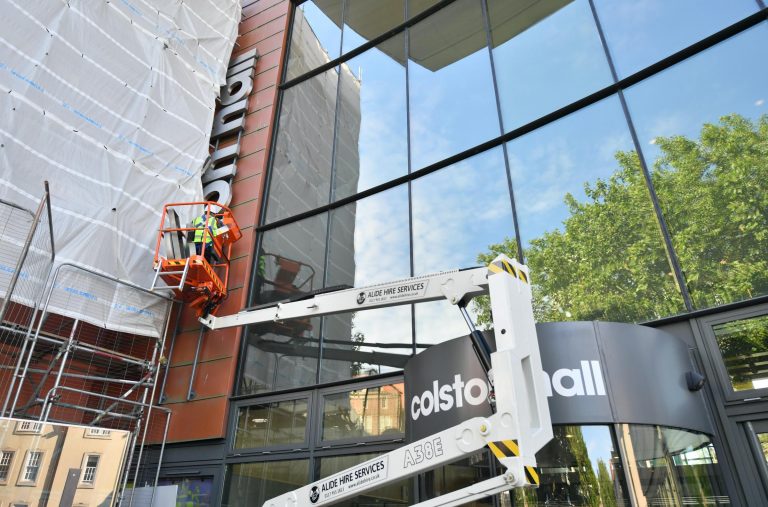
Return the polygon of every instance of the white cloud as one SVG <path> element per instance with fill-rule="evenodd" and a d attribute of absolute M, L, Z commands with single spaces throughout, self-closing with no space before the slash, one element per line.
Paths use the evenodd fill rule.
<path fill-rule="evenodd" d="M 759 107 L 764 105 L 765 101 L 765 100 L 761 98 L 756 101 L 755 102 L 755 106 Z"/>

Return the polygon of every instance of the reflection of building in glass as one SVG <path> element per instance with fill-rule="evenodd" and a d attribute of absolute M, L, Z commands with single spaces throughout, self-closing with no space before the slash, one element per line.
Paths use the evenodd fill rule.
<path fill-rule="evenodd" d="M 129 432 L 99 428 L 46 424 L 30 421 L 2 419 L 0 425 L 0 503 L 12 505 L 90 505 L 107 506 L 113 504 L 129 441 Z"/>
<path fill-rule="evenodd" d="M 281 61 L 266 149 L 265 192 L 241 198 L 246 207 L 256 196 L 263 213 L 257 221 L 250 305 L 343 284 L 365 284 L 478 264 L 499 251 L 522 259 L 531 267 L 538 322 L 587 321 L 641 322 L 682 339 L 707 381 L 702 390 L 686 392 L 709 400 L 713 435 L 652 420 L 608 423 L 571 414 L 541 457 L 543 487 L 488 500 L 484 505 L 768 505 L 768 480 L 761 445 L 768 433 L 764 364 L 768 286 L 765 146 L 768 75 L 761 66 L 768 43 L 763 2 L 740 0 L 735 2 L 600 0 L 483 0 L 299 1 L 288 3 L 248 0 L 242 38 L 272 66 Z M 271 324 L 250 329 L 242 347 L 229 404 L 230 420 L 218 441 L 179 444 L 169 455 L 171 474 L 194 468 L 181 463 L 191 447 L 206 455 L 223 506 L 252 504 L 401 445 L 405 438 L 383 393 L 404 380 L 399 371 L 411 355 L 466 333 L 466 324 L 453 307 L 435 304 Z M 491 454 L 480 453 L 376 497 L 389 504 L 409 505 L 500 472 Z M 671 371 L 663 356 L 638 365 L 646 372 Z M 590 397 L 586 390 L 571 400 L 588 413 Z M 490 323 L 487 306 L 469 308 L 483 324 Z M 611 405 L 645 406 L 625 399 L 612 399 Z M 403 417 L 410 409 L 408 400 L 397 403 Z M 688 390 L 683 370 L 675 386 Z"/>
<path fill-rule="evenodd" d="M 357 150 L 360 118 L 360 80 L 344 64 L 312 79 L 308 85 L 284 97 L 285 108 L 294 113 L 281 117 L 281 129 L 274 164 L 280 167 L 280 178 L 273 179 L 274 191 L 282 197 L 268 201 L 269 212 L 278 216 L 297 206 L 302 207 L 328 198 L 329 186 L 325 183 L 332 167 L 336 170 L 337 178 L 354 187 L 359 176 L 359 155 Z M 245 375 L 241 381 L 245 389 L 255 392 L 280 386 L 305 385 L 313 382 L 316 368 L 320 331 L 318 323 L 308 319 L 274 326 L 255 326 L 249 334 L 249 349 Z M 325 250 L 323 239 L 328 232 L 323 224 L 308 225 L 297 230 L 279 231 L 266 237 L 261 246 L 259 261 L 259 302 L 263 303 L 295 297 L 322 287 Z M 354 248 L 355 216 L 354 206 L 334 216 L 333 225 L 335 263 L 346 279 L 354 282 Z M 298 10 L 293 49 L 294 57 L 309 69 L 330 61 L 316 35 Z M 327 320 L 322 333 L 336 340 L 351 342 L 351 317 Z M 335 114 L 337 102 L 344 115 L 337 119 Z M 306 248 L 308 234 L 310 241 L 318 248 Z M 343 123 L 344 128 L 337 131 L 333 126 Z M 333 150 L 322 150 L 323 146 L 333 146 Z"/>

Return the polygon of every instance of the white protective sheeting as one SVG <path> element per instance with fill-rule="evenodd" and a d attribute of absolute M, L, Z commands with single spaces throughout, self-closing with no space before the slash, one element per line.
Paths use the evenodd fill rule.
<path fill-rule="evenodd" d="M 154 243 L 163 203 L 202 200 L 201 169 L 208 152 L 208 143 L 217 95 L 224 82 L 229 59 L 237 33 L 241 8 L 238 0 L 0 0 L 0 197 L 35 210 L 46 179 L 50 181 L 57 262 L 69 262 L 146 287 L 151 283 Z M 51 310 L 116 330 L 156 334 L 162 333 L 162 312 L 144 311 L 157 303 L 153 297 L 97 301 L 99 309 L 95 310 L 93 297 L 100 297 L 87 277 L 62 274 L 54 292 Z"/>

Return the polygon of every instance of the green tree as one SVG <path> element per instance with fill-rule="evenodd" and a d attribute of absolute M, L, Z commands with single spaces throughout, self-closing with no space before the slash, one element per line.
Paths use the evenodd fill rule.
<path fill-rule="evenodd" d="M 601 501 L 603 507 L 616 507 L 617 503 L 613 480 L 612 480 L 606 464 L 602 459 L 598 459 L 597 463 L 598 467 L 598 474 L 597 479 L 599 487 Z"/>
<path fill-rule="evenodd" d="M 698 140 L 677 136 L 655 139 L 660 154 L 651 168 L 652 179 L 695 305 L 705 307 L 768 293 L 768 115 L 754 121 L 735 114 L 721 118 L 718 124 L 704 124 Z M 524 256 L 532 272 L 535 316 L 539 321 L 586 320 L 640 321 L 677 313 L 684 309 L 681 296 L 671 271 L 636 151 L 615 153 L 618 169 L 608 178 L 585 184 L 585 199 L 582 203 L 570 194 L 563 197 L 570 213 L 561 226 L 530 240 Z M 477 256 L 480 262 L 487 263 L 500 253 L 516 257 L 515 241 L 508 239 Z M 480 323 L 488 326 L 491 322 L 487 299 L 476 302 Z"/>

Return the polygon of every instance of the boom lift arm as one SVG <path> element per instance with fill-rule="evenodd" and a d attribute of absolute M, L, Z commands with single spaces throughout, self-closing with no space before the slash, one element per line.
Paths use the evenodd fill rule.
<path fill-rule="evenodd" d="M 492 416 L 474 418 L 338 473 L 267 501 L 265 507 L 275 507 L 329 505 L 385 485 L 466 457 L 485 447 L 489 448 L 506 470 L 502 475 L 418 504 L 422 506 L 454 506 L 517 487 L 538 486 L 539 480 L 534 456 L 553 436 L 532 309 L 528 268 L 500 254 L 488 267 L 449 271 L 361 288 L 334 291 L 299 300 L 279 303 L 262 308 L 248 309 L 231 316 L 204 316 L 199 320 L 211 329 L 215 329 L 296 318 L 303 318 L 444 299 L 463 309 L 472 297 L 486 293 L 490 295 L 497 350 L 487 358 L 489 347 L 480 333 L 472 331 L 473 345 L 484 364 L 490 363 L 489 377 L 495 386 L 495 412 Z"/>

